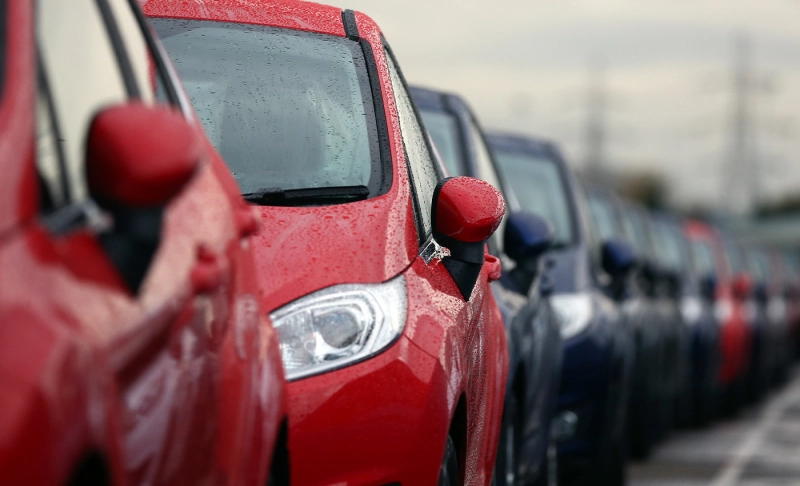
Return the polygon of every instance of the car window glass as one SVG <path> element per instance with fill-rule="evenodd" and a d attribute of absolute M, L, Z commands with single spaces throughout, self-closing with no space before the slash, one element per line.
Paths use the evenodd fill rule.
<path fill-rule="evenodd" d="M 632 208 L 626 211 L 626 221 L 627 225 L 630 229 L 631 241 L 640 257 L 651 258 L 652 252 L 648 238 L 646 228 L 642 219 L 637 211 Z"/>
<path fill-rule="evenodd" d="M 609 201 L 601 198 L 594 197 L 590 197 L 588 201 L 591 215 L 599 234 L 599 236 L 603 241 L 617 238 L 617 227 L 615 218 L 614 209 Z"/>
<path fill-rule="evenodd" d="M 499 190 L 503 188 L 494 165 L 492 158 L 479 129 L 472 120 L 467 120 L 468 135 L 472 146 L 475 152 L 477 173 L 477 177 L 489 183 Z"/>
<path fill-rule="evenodd" d="M 465 175 L 464 162 L 464 155 L 458 127 L 458 123 L 455 117 L 450 113 L 439 111 L 431 111 L 421 110 L 420 114 L 423 120 L 425 127 L 428 131 L 445 165 L 450 176 L 458 176 Z"/>
<path fill-rule="evenodd" d="M 539 215 L 550 222 L 554 231 L 554 246 L 566 245 L 572 243 L 574 239 L 573 230 L 573 222 L 565 183 L 557 165 L 547 158 L 525 153 L 497 150 L 495 154 L 498 165 L 504 176 L 504 180 L 508 181 L 521 208 Z"/>
<path fill-rule="evenodd" d="M 692 263 L 695 268 L 695 272 L 697 275 L 704 276 L 715 274 L 713 255 L 708 243 L 702 240 L 692 240 L 690 246 Z"/>
<path fill-rule="evenodd" d="M 680 270 L 682 266 L 681 242 L 671 230 L 668 223 L 662 222 L 656 223 L 656 236 L 655 241 L 659 242 L 662 249 L 664 261 L 668 267 L 674 270 Z"/>
<path fill-rule="evenodd" d="M 382 173 L 372 99 L 363 51 L 358 43 L 346 38 L 269 27 L 216 22 L 167 19 L 151 19 L 176 67 L 208 136 L 229 165 L 243 193 L 254 193 L 265 190 L 283 190 L 351 186 L 368 186 L 372 197 L 378 194 Z"/>
<path fill-rule="evenodd" d="M 422 226 L 420 240 L 425 240 L 431 233 L 431 211 L 433 194 L 439 179 L 434 163 L 425 140 L 425 136 L 415 112 L 410 96 L 405 88 L 405 84 L 391 54 L 387 50 L 386 57 L 389 70 L 409 167 L 411 174 L 420 214 L 419 215 Z"/>
<path fill-rule="evenodd" d="M 43 186 L 44 193 L 41 198 L 46 202 L 43 209 L 50 210 L 60 207 L 68 203 L 68 199 L 65 193 L 64 178 L 60 147 L 58 146 L 60 138 L 55 121 L 50 110 L 50 100 L 45 87 L 43 83 L 39 87 L 36 102 L 36 161 L 37 171 Z"/>
<path fill-rule="evenodd" d="M 64 155 L 69 177 L 71 194 L 77 201 L 88 196 L 84 175 L 85 148 L 84 144 L 89 126 L 96 113 L 104 107 L 125 101 L 127 96 L 125 87 L 105 25 L 94 0 L 40 0 L 38 4 L 37 35 L 42 65 L 47 73 L 55 112 L 61 132 Z"/>
<path fill-rule="evenodd" d="M 486 145 L 479 129 L 473 121 L 468 119 L 466 124 L 468 132 L 468 136 L 476 158 L 475 163 L 477 171 L 476 177 L 489 183 L 502 193 L 504 186 L 501 182 L 488 148 Z M 499 251 L 503 251 L 503 240 L 502 235 L 504 235 L 506 223 L 506 218 L 504 217 L 492 237 L 493 249 L 495 248 Z M 508 201 L 505 200 L 507 211 L 509 207 Z"/>
<path fill-rule="evenodd" d="M 125 51 L 131 66 L 141 99 L 146 102 L 152 102 L 155 97 L 157 72 L 150 56 L 148 46 L 140 26 L 131 9 L 131 5 L 128 0 L 106 0 L 110 7 L 122 41 L 125 47 Z"/>

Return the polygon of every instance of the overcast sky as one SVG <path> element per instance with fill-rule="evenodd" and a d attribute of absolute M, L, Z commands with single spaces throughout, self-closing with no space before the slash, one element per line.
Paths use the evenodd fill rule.
<path fill-rule="evenodd" d="M 556 139 L 577 167 L 586 159 L 583 141 L 590 64 L 604 64 L 609 98 L 607 155 L 610 167 L 660 171 L 671 180 L 677 204 L 718 203 L 721 189 L 720 173 L 729 141 L 734 43 L 738 31 L 751 38 L 753 68 L 771 88 L 756 96 L 754 107 L 759 120 L 756 138 L 763 164 L 770 166 L 761 172 L 765 193 L 773 197 L 800 190 L 800 0 L 506 0 L 484 1 L 456 0 L 341 0 L 336 5 L 366 12 L 378 22 L 397 55 L 410 83 L 459 92 L 468 99 L 486 128 L 510 130 Z"/>

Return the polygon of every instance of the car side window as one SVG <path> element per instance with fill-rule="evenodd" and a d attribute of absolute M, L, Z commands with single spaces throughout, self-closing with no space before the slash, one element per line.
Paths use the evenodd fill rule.
<path fill-rule="evenodd" d="M 405 148 L 406 156 L 419 212 L 418 216 L 420 224 L 420 241 L 424 241 L 432 234 L 431 211 L 433 194 L 440 177 L 428 146 L 425 134 L 400 72 L 390 51 L 386 50 L 386 55 Z"/>
<path fill-rule="evenodd" d="M 176 103 L 173 95 L 168 88 L 168 82 L 165 75 L 157 62 L 156 56 L 151 49 L 154 45 L 151 34 L 142 17 L 138 18 L 133 9 L 136 0 L 106 0 L 109 5 L 130 65 L 132 76 L 135 80 L 139 96 L 145 103 L 155 102 L 164 103 Z"/>
<path fill-rule="evenodd" d="M 92 120 L 103 108 L 137 98 L 147 103 L 156 99 L 161 77 L 153 62 L 131 5 L 127 0 L 39 0 L 37 11 L 37 39 L 42 85 L 39 106 L 37 110 L 37 166 L 41 176 L 56 204 L 83 201 L 89 196 L 84 175 L 86 136 Z M 66 188 L 59 190 L 54 170 L 54 157 L 57 153 L 60 157 L 65 171 Z M 58 138 L 53 135 L 55 126 L 58 130 Z"/>
<path fill-rule="evenodd" d="M 505 192 L 499 176 L 487 146 L 479 129 L 472 119 L 467 119 L 467 125 L 468 137 L 475 154 L 477 174 L 477 177 L 489 183 L 494 187 L 502 192 Z M 491 238 L 491 248 L 493 252 L 503 252 L 503 241 L 502 237 L 505 231 L 506 218 L 504 217 L 500 225 Z M 509 209 L 507 201 L 506 202 L 507 213 Z"/>
<path fill-rule="evenodd" d="M 69 188 L 66 176 L 63 149 L 60 143 L 62 138 L 52 109 L 52 102 L 45 79 L 41 74 L 36 101 L 36 160 L 37 170 L 41 184 L 42 210 L 48 212 L 64 205 L 69 201 Z"/>
<path fill-rule="evenodd" d="M 63 152 L 70 186 L 69 191 L 75 200 L 86 199 L 88 193 L 83 174 L 85 155 L 84 141 L 90 124 L 96 113 L 105 106 L 122 102 L 129 97 L 98 3 L 92 0 L 75 0 L 68 2 L 57 0 L 40 0 L 38 4 L 38 17 L 37 34 L 42 70 L 46 73 L 56 121 L 61 130 Z"/>

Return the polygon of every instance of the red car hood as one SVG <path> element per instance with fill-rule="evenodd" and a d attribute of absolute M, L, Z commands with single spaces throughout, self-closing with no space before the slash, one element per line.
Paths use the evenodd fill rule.
<path fill-rule="evenodd" d="M 397 275 L 411 263 L 418 253 L 417 237 L 411 205 L 407 197 L 398 197 L 397 184 L 387 194 L 373 199 L 340 205 L 309 207 L 256 207 L 262 218 L 263 230 L 252 239 L 265 310 L 271 312 L 277 308 L 307 294 L 333 285 L 347 283 L 376 283 L 385 281 Z"/>

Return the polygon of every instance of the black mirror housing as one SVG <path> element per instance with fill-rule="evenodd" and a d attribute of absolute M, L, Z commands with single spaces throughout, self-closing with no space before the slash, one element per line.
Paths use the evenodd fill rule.
<path fill-rule="evenodd" d="M 543 218 L 535 214 L 527 212 L 517 212 L 510 215 L 507 219 L 504 235 L 504 252 L 512 259 L 519 263 L 531 260 L 536 260 L 551 247 L 553 240 L 553 230 L 549 223 Z"/>
<path fill-rule="evenodd" d="M 621 279 L 627 276 L 636 263 L 636 261 L 632 247 L 625 242 L 618 240 L 609 240 L 603 243 L 601 251 L 601 260 L 603 269 L 615 280 Z"/>

